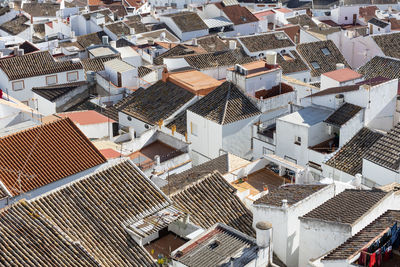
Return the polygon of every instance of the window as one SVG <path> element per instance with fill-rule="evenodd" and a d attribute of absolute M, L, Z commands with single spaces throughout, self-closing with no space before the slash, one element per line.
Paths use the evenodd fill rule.
<path fill-rule="evenodd" d="M 21 101 L 23 104 L 29 106 L 29 102 L 27 101 Z"/>
<path fill-rule="evenodd" d="M 78 79 L 78 73 L 76 70 L 75 72 L 71 72 L 67 73 L 67 80 L 68 82 L 77 81 Z"/>
<path fill-rule="evenodd" d="M 263 147 L 263 155 L 265 155 L 274 154 L 274 150 L 270 149 L 266 147 Z"/>
<path fill-rule="evenodd" d="M 129 116 L 127 116 L 127 120 L 130 121 L 132 121 L 132 118 Z"/>
<path fill-rule="evenodd" d="M 297 160 L 291 157 L 285 155 L 284 158 L 284 159 L 296 164 L 297 164 Z"/>
<path fill-rule="evenodd" d="M 301 145 L 301 137 L 297 136 L 296 135 L 294 143 L 297 145 Z"/>
<path fill-rule="evenodd" d="M 12 87 L 14 91 L 18 91 L 24 89 L 24 81 L 15 81 L 13 82 L 12 83 Z"/>
<path fill-rule="evenodd" d="M 198 134 L 198 127 L 195 123 L 191 122 L 191 134 L 195 136 L 199 135 Z"/>
<path fill-rule="evenodd" d="M 349 17 L 345 16 L 345 20 L 348 20 L 348 18 Z"/>
<path fill-rule="evenodd" d="M 57 84 L 57 75 L 53 75 L 49 76 L 46 76 L 46 84 L 49 85 Z"/>
<path fill-rule="evenodd" d="M 312 67 L 315 69 L 320 69 L 320 66 L 317 62 L 313 61 L 315 62 L 311 62 Z"/>
<path fill-rule="evenodd" d="M 327 48 L 322 48 L 321 50 L 324 54 L 325 55 L 327 56 L 331 54 L 330 50 Z"/>

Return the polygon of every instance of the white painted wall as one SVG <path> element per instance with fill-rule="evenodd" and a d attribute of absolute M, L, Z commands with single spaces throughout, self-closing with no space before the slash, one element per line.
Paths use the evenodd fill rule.
<path fill-rule="evenodd" d="M 288 266 L 298 266 L 300 237 L 300 220 L 297 218 L 304 215 L 321 204 L 334 196 L 335 192 L 333 185 L 328 185 L 328 186 L 297 203 L 287 208 L 257 204 L 259 205 L 253 204 L 252 208 L 253 216 L 253 227 L 260 221 L 268 221 L 272 223 L 273 229 L 273 241 L 274 251 L 279 258 Z"/>
<path fill-rule="evenodd" d="M 363 164 L 362 171 L 363 177 L 373 181 L 379 185 L 385 185 L 394 182 L 400 183 L 400 175 L 398 171 L 396 172 L 392 170 L 386 168 L 370 161 L 365 159 L 363 159 Z"/>

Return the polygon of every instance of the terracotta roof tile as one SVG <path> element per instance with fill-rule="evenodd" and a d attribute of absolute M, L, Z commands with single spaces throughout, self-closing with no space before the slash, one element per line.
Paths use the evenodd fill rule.
<path fill-rule="evenodd" d="M 170 117 L 175 112 L 194 97 L 195 95 L 188 91 L 170 82 L 159 81 L 146 89 L 141 88 L 116 104 L 115 108 L 123 112 L 128 115 L 132 116 L 147 123 L 154 125 L 160 120 L 164 120 Z"/>
<path fill-rule="evenodd" d="M 303 216 L 303 218 L 312 219 L 349 224 L 352 225 L 364 216 L 368 214 L 369 210 L 379 203 L 388 193 L 378 189 L 374 190 L 366 190 L 346 189 L 346 190 L 335 196 Z"/>
<path fill-rule="evenodd" d="M 32 2 L 30 3 L 24 3 L 22 7 L 22 9 L 33 17 L 54 17 L 56 16 L 56 12 L 60 10 L 60 6 L 59 4 L 51 3 L 44 3 Z"/>
<path fill-rule="evenodd" d="M 78 181 L 50 194 L 36 200 L 31 204 L 35 207 L 64 232 L 76 240 L 103 266 L 156 266 L 150 254 L 133 240 L 124 228 L 129 225 L 129 221 L 153 214 L 171 205 L 165 195 L 160 192 L 152 182 L 146 177 L 129 161 L 123 161 Z"/>
<path fill-rule="evenodd" d="M 239 89 L 231 82 L 225 82 L 191 106 L 188 110 L 210 120 L 222 125 L 231 123 L 259 115 L 261 113 L 256 105 Z"/>
<path fill-rule="evenodd" d="M 3 266 L 20 266 L 24 265 L 29 266 L 75 266 L 79 267 L 92 266 L 98 266 L 99 264 L 79 243 L 75 242 L 42 214 L 35 208 L 23 200 L 1 211 L 0 210 L 0 217 L 1 246 L 4 252 L 0 254 L 0 261 Z"/>
<path fill-rule="evenodd" d="M 106 160 L 70 119 L 65 119 L 56 121 L 13 134 L 0 139 L 0 156 L 2 159 L 0 169 L 0 179 L 7 188 L 14 196 L 37 188 L 66 177 L 98 165 L 104 163 Z M 21 171 L 21 188 L 19 188 L 18 181 L 18 173 Z"/>
<path fill-rule="evenodd" d="M 365 158 L 366 159 L 391 170 L 398 171 L 400 166 L 400 124 L 398 124 L 384 136 L 379 139 L 366 153 Z"/>
<path fill-rule="evenodd" d="M 396 79 L 400 78 L 400 59 L 396 59 L 378 56 L 375 56 L 369 61 L 364 65 L 359 68 L 357 71 L 364 75 L 366 79 L 369 79 L 378 77 L 382 77 L 390 79 Z"/>
<path fill-rule="evenodd" d="M 344 103 L 344 104 L 332 113 L 328 118 L 324 120 L 324 122 L 340 127 L 346 123 L 356 115 L 362 108 L 356 105 L 355 105 L 348 103 Z"/>
<path fill-rule="evenodd" d="M 104 70 L 104 63 L 111 60 L 118 58 L 121 56 L 113 54 L 115 55 L 109 55 L 100 57 L 83 59 L 81 62 L 85 71 L 99 71 Z"/>
<path fill-rule="evenodd" d="M 290 47 L 294 47 L 295 45 L 284 31 L 278 31 L 276 32 L 268 33 L 264 34 L 260 34 L 243 37 L 239 37 L 238 39 L 242 44 L 245 47 L 251 52 L 260 52 L 269 50 L 273 49 L 277 49 Z"/>
<path fill-rule="evenodd" d="M 81 63 L 73 63 L 70 61 L 65 61 L 59 62 L 54 59 L 48 51 L 41 52 L 37 52 L 15 57 L 0 59 L 0 68 L 3 70 L 10 80 L 14 80 L 37 76 L 62 72 L 81 69 L 83 68 Z"/>
<path fill-rule="evenodd" d="M 226 224 L 250 236 L 255 237 L 255 231 L 252 227 L 252 221 L 253 217 L 251 212 L 249 211 L 235 194 L 236 189 L 233 188 L 221 175 L 218 171 L 213 172 L 213 173 L 206 175 L 201 179 L 187 186 L 183 189 L 174 193 L 170 197 L 176 206 L 182 210 L 190 213 L 190 220 L 194 223 L 204 228 L 208 228 L 219 222 Z"/>
<path fill-rule="evenodd" d="M 376 142 L 383 136 L 381 133 L 375 132 L 367 128 L 362 128 L 359 132 L 354 135 L 345 145 L 341 147 L 339 151 L 325 163 L 327 165 L 349 174 L 353 176 L 358 173 L 362 174 L 362 161 L 366 153 L 372 145 Z"/>
<path fill-rule="evenodd" d="M 281 186 L 275 189 L 272 189 L 269 193 L 255 201 L 254 204 L 259 205 L 265 205 L 278 206 L 278 207 L 282 206 L 282 200 L 286 199 L 289 206 L 301 201 L 306 198 L 320 190 L 324 188 L 327 185 L 306 185 L 294 184 L 290 184 L 285 186 Z"/>
<path fill-rule="evenodd" d="M 311 76 L 319 76 L 324 73 L 335 70 L 336 68 L 336 64 L 339 63 L 345 64 L 346 67 L 350 68 L 347 62 L 339 50 L 334 43 L 330 40 L 326 41 L 322 41 L 306 43 L 302 43 L 297 45 L 296 49 L 309 66 L 311 70 Z M 329 54 L 325 54 L 322 50 L 325 48 L 329 50 Z M 320 68 L 313 66 L 312 62 L 316 62 Z"/>
<path fill-rule="evenodd" d="M 77 88 L 81 86 L 84 86 L 88 84 L 86 81 L 80 81 L 82 82 L 78 82 L 63 84 L 52 85 L 43 87 L 36 87 L 32 88 L 32 91 L 37 94 L 50 101 L 53 101 Z"/>
<path fill-rule="evenodd" d="M 400 33 L 398 32 L 394 32 L 394 33 L 375 35 L 372 36 L 373 39 L 382 51 L 384 54 L 386 56 L 400 59 Z"/>
<path fill-rule="evenodd" d="M 248 23 L 257 22 L 259 21 L 257 17 L 246 8 L 239 5 L 233 5 L 225 6 L 224 7 L 222 3 L 216 3 L 215 5 L 224 12 L 227 17 L 236 25 L 244 24 Z"/>
<path fill-rule="evenodd" d="M 166 15 L 163 15 L 163 16 L 171 18 L 177 26 L 182 32 L 188 32 L 202 30 L 208 30 L 207 26 L 197 13 L 193 12 L 177 12 L 179 13 L 174 13 Z"/>

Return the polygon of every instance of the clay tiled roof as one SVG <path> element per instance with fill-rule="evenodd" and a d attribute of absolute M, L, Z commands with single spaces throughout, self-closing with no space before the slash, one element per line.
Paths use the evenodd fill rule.
<path fill-rule="evenodd" d="M 205 51 L 210 52 L 220 51 L 227 50 L 229 47 L 226 43 L 221 40 L 218 36 L 214 35 L 209 35 L 211 36 L 202 37 L 197 39 L 197 41 L 198 45 L 202 47 Z"/>
<path fill-rule="evenodd" d="M 24 3 L 22 7 L 22 9 L 33 17 L 54 17 L 56 16 L 56 12 L 60 10 L 60 6 L 59 4 L 51 3 L 44 3 L 32 2 L 30 3 Z"/>
<path fill-rule="evenodd" d="M 23 16 L 17 16 L 17 17 L 0 25 L 0 29 L 12 35 L 17 35 L 22 32 L 29 28 L 30 26 L 26 24 L 24 24 L 30 20 L 27 17 Z"/>
<path fill-rule="evenodd" d="M 302 71 L 306 71 L 310 69 L 308 67 L 306 64 L 298 54 L 295 50 L 290 50 L 291 56 L 287 55 L 284 54 L 282 57 L 281 53 L 277 54 L 277 62 L 282 69 L 283 74 L 287 75 L 288 74 Z"/>
<path fill-rule="evenodd" d="M 378 35 L 373 35 L 372 37 L 373 39 L 382 51 L 384 54 L 386 56 L 400 59 L 400 32 L 394 32 L 394 33 Z"/>
<path fill-rule="evenodd" d="M 196 12 L 180 12 L 179 13 L 175 13 L 166 15 L 162 15 L 171 18 L 180 30 L 184 33 L 184 32 L 188 32 L 202 30 L 208 30 L 207 26 Z"/>
<path fill-rule="evenodd" d="M 343 223 L 353 225 L 364 216 L 368 214 L 369 210 L 379 204 L 388 193 L 378 189 L 374 190 L 366 190 L 346 189 L 346 190 L 325 202 L 302 217 L 304 218 L 334 222 Z"/>
<path fill-rule="evenodd" d="M 370 18 L 375 17 L 375 11 L 380 9 L 376 6 L 366 6 L 364 7 L 360 7 L 359 10 L 360 17 L 366 18 L 365 19 L 365 21 L 368 21 Z"/>
<path fill-rule="evenodd" d="M 23 192 L 27 192 L 63 178 L 85 170 L 98 165 L 104 163 L 106 160 L 87 138 L 83 134 L 72 121 L 68 119 L 56 121 L 13 134 L 0 139 L 0 156 L 2 160 L 0 164 L 0 179 L 10 192 L 15 196 Z M 18 176 L 21 180 L 21 187 L 19 187 Z M 20 170 L 22 173 L 19 177 Z"/>
<path fill-rule="evenodd" d="M 200 52 L 198 48 L 197 50 L 196 47 L 188 46 L 181 44 L 175 46 L 174 47 L 172 43 L 171 46 L 172 48 L 160 55 L 155 58 L 154 57 L 153 63 L 156 65 L 162 65 L 163 63 L 163 59 L 166 58 L 178 56 L 188 55 L 189 54 L 193 54 L 201 52 L 207 52 L 201 48 Z"/>
<path fill-rule="evenodd" d="M 0 67 L 5 73 L 8 76 L 9 80 L 16 80 L 31 77 L 68 71 L 82 69 L 81 63 L 73 63 L 70 61 L 63 61 L 58 62 L 52 57 L 48 51 L 43 51 L 9 58 L 5 58 L 0 60 Z"/>
<path fill-rule="evenodd" d="M 91 45 L 98 45 L 102 44 L 102 37 L 107 35 L 104 31 L 100 31 L 100 32 L 93 33 L 79 36 L 77 36 L 77 42 L 84 48 L 86 48 L 90 46 Z"/>
<path fill-rule="evenodd" d="M 345 144 L 333 157 L 328 160 L 325 164 L 347 173 L 353 176 L 358 173 L 362 174 L 362 160 L 369 148 L 382 137 L 382 133 L 375 132 L 367 128 L 362 128 L 359 132 L 354 135 L 352 139 Z"/>
<path fill-rule="evenodd" d="M 187 123 L 186 110 L 188 109 L 186 109 L 182 111 L 177 115 L 175 117 L 171 122 L 166 125 L 167 128 L 172 129 L 173 126 L 175 126 L 177 132 L 183 135 L 185 135 L 185 134 L 187 130 Z"/>
<path fill-rule="evenodd" d="M 138 73 L 140 78 L 141 78 L 152 72 L 153 70 L 144 66 L 139 66 L 138 69 Z"/>
<path fill-rule="evenodd" d="M 155 266 L 153 259 L 147 251 L 130 237 L 125 228 L 130 220 L 141 218 L 145 215 L 150 215 L 171 205 L 168 199 L 152 184 L 148 178 L 143 176 L 137 167 L 128 161 L 123 161 L 52 193 L 36 200 L 32 204 L 63 231 L 75 239 L 103 266 Z"/>
<path fill-rule="evenodd" d="M 204 228 L 208 228 L 218 222 L 226 224 L 250 236 L 255 236 L 255 231 L 252 227 L 252 213 L 249 211 L 235 194 L 236 189 L 233 188 L 221 175 L 218 171 L 216 171 L 187 186 L 183 189 L 174 193 L 170 196 L 176 206 L 182 210 L 189 213 L 191 222 Z"/>
<path fill-rule="evenodd" d="M 105 27 L 117 36 L 125 36 L 130 34 L 130 29 L 124 22 L 120 21 L 114 23 L 106 25 Z"/>
<path fill-rule="evenodd" d="M 357 79 L 362 78 L 362 75 L 348 68 L 342 68 L 344 69 L 339 69 L 325 73 L 323 73 L 323 75 L 330 78 L 335 80 L 339 82 L 344 82 L 353 80 Z"/>
<path fill-rule="evenodd" d="M 85 71 L 95 71 L 95 72 L 99 71 L 104 70 L 104 64 L 105 62 L 121 57 L 118 55 L 109 55 L 107 56 L 92 58 L 83 59 L 81 62 Z"/>
<path fill-rule="evenodd" d="M 83 86 L 89 84 L 85 81 L 81 81 L 81 82 L 70 83 L 64 84 L 60 84 L 42 87 L 36 87 L 32 88 L 32 91 L 37 94 L 50 101 L 53 101 L 73 90 L 81 86 Z"/>
<path fill-rule="evenodd" d="M 324 261 L 342 260 L 350 258 L 354 254 L 355 254 L 366 245 L 385 230 L 393 226 L 397 222 L 399 225 L 400 221 L 400 211 L 389 210 L 375 220 L 352 237 L 351 237 L 338 247 L 333 250 L 321 260 Z"/>
<path fill-rule="evenodd" d="M 390 79 L 396 79 L 400 78 L 400 59 L 395 59 L 384 57 L 376 56 L 373 58 L 363 66 L 359 68 L 358 72 L 364 75 L 365 78 L 369 79 L 378 77 L 382 77 Z"/>
<path fill-rule="evenodd" d="M 228 154 L 225 154 L 213 159 L 199 165 L 195 166 L 190 169 L 183 172 L 171 175 L 167 179 L 168 183 L 169 184 L 162 188 L 164 192 L 169 194 L 174 192 L 180 189 L 185 187 L 187 185 L 195 182 L 202 178 L 207 174 L 214 172 L 212 171 L 217 171 L 223 175 L 229 171 L 228 166 Z"/>
<path fill-rule="evenodd" d="M 204 53 L 193 55 L 188 55 L 184 57 L 188 64 L 192 67 L 199 70 L 220 67 L 231 67 L 237 64 L 242 64 L 249 63 L 255 60 L 249 57 L 240 49 L 235 50 L 219 51 L 211 53 Z"/>
<path fill-rule="evenodd" d="M 301 27 L 308 26 L 311 28 L 314 27 L 318 26 L 317 25 L 312 19 L 311 17 L 306 14 L 302 14 L 304 15 L 295 16 L 297 17 L 288 18 L 287 21 L 292 24 L 296 25 L 297 24 L 301 26 Z"/>
<path fill-rule="evenodd" d="M 356 105 L 355 105 L 348 103 L 344 103 L 344 104 L 332 113 L 324 122 L 340 127 L 346 123 L 356 115 L 362 108 Z"/>
<path fill-rule="evenodd" d="M 368 24 L 369 23 L 381 28 L 385 28 L 385 27 L 389 26 L 389 23 L 385 22 L 374 17 L 375 18 L 370 18 L 372 19 L 368 20 Z"/>
<path fill-rule="evenodd" d="M 327 185 L 308 185 L 292 184 L 290 185 L 282 186 L 272 190 L 266 195 L 256 200 L 253 204 L 259 205 L 282 206 L 282 200 L 286 199 L 289 206 L 301 201 L 306 198 L 320 190 L 324 188 Z"/>
<path fill-rule="evenodd" d="M 243 37 L 237 38 L 242 44 L 245 47 L 251 52 L 260 52 L 269 50 L 273 49 L 277 49 L 290 47 L 294 47 L 295 45 L 287 35 L 284 31 L 277 32 L 263 34 L 260 34 Z"/>
<path fill-rule="evenodd" d="M 347 62 L 334 43 L 330 40 L 326 41 L 320 41 L 316 42 L 304 43 L 297 45 L 297 50 L 310 67 L 312 76 L 319 76 L 323 73 L 332 71 L 336 69 L 336 64 L 339 63 L 345 64 L 346 67 L 350 68 Z M 325 55 L 322 49 L 326 47 L 329 51 L 329 55 Z M 314 67 L 311 63 L 316 62 L 319 66 L 319 68 Z"/>
<path fill-rule="evenodd" d="M 106 123 L 111 123 L 115 121 L 109 119 L 108 117 L 103 115 L 99 113 L 94 110 L 81 110 L 79 111 L 74 111 L 70 112 L 58 113 L 57 115 L 63 118 L 69 118 L 75 123 L 81 125 L 97 124 Z"/>
<path fill-rule="evenodd" d="M 261 113 L 255 104 L 249 100 L 247 96 L 231 82 L 225 82 L 190 107 L 188 110 L 210 120 L 222 125 L 231 123 L 259 115 Z"/>
<path fill-rule="evenodd" d="M 53 224 L 35 208 L 23 200 L 1 211 L 0 216 L 1 247 L 3 251 L 0 255 L 0 261 L 2 266 L 75 266 L 98 266 L 99 263 L 92 257 L 88 253 L 79 243 L 73 242 L 73 240 Z"/>
<path fill-rule="evenodd" d="M 159 81 L 146 89 L 141 88 L 116 104 L 115 108 L 131 116 L 150 124 L 155 125 L 158 121 L 167 119 L 175 112 L 194 97 L 194 94 L 172 83 L 168 82 Z"/>
<path fill-rule="evenodd" d="M 391 170 L 398 171 L 400 163 L 400 124 L 398 124 L 384 136 L 379 139 L 367 152 L 365 156 L 365 160 L 366 159 Z"/>
<path fill-rule="evenodd" d="M 227 17 L 236 25 L 239 25 L 248 23 L 259 22 L 258 18 L 245 7 L 243 7 L 239 5 L 233 5 L 225 6 L 221 3 L 216 3 L 215 5 L 224 12 Z"/>

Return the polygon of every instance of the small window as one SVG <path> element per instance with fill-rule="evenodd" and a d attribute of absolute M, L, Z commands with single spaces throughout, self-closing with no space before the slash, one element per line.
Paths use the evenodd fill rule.
<path fill-rule="evenodd" d="M 329 49 L 327 48 L 322 48 L 321 50 L 324 54 L 325 55 L 327 56 L 331 54 Z"/>
<path fill-rule="evenodd" d="M 68 82 L 77 81 L 78 79 L 78 73 L 76 70 L 75 72 L 71 72 L 67 73 L 67 80 Z"/>
<path fill-rule="evenodd" d="M 46 84 L 49 85 L 57 84 L 57 75 L 53 75 L 49 76 L 46 76 Z"/>
<path fill-rule="evenodd" d="M 27 101 L 21 101 L 24 105 L 29 106 L 29 102 Z"/>
<path fill-rule="evenodd" d="M 132 121 L 132 119 L 129 115 L 127 118 L 128 121 Z"/>
<path fill-rule="evenodd" d="M 295 142 L 293 142 L 297 145 L 301 145 L 301 137 L 297 136 L 295 138 Z"/>
<path fill-rule="evenodd" d="M 16 81 L 12 82 L 12 87 L 14 91 L 16 91 L 23 90 L 24 88 L 24 81 Z"/>
<path fill-rule="evenodd" d="M 311 62 L 312 67 L 315 69 L 320 69 L 320 66 L 317 62 L 313 61 L 315 62 Z"/>
<path fill-rule="evenodd" d="M 380 31 L 380 28 L 378 28 L 378 31 Z"/>
<path fill-rule="evenodd" d="M 191 134 L 195 136 L 199 135 L 198 134 L 198 127 L 195 123 L 191 122 Z"/>
<path fill-rule="evenodd" d="M 349 17 L 345 16 L 345 20 L 348 20 L 348 18 Z"/>

